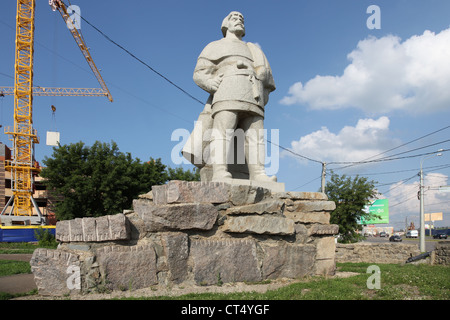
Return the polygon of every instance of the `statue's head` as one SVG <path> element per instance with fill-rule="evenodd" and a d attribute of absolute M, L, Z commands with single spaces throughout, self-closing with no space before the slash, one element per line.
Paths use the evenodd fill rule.
<path fill-rule="evenodd" d="M 242 14 L 236 11 L 234 11 L 227 15 L 224 19 L 222 23 L 221 30 L 224 37 L 225 37 L 228 30 L 229 30 L 234 33 L 240 33 L 242 38 L 245 34 L 244 18 Z"/>

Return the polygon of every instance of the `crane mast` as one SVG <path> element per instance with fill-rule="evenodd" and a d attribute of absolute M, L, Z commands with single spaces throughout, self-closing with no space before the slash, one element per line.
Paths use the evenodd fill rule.
<path fill-rule="evenodd" d="M 16 30 L 15 53 L 14 115 L 14 124 L 12 130 L 6 127 L 5 133 L 11 135 L 11 139 L 13 143 L 12 154 L 12 160 L 5 163 L 5 168 L 11 170 L 12 191 L 14 200 L 13 211 L 15 216 L 32 216 L 33 201 L 32 199 L 33 189 L 33 171 L 38 170 L 33 166 L 34 156 L 34 144 L 39 142 L 36 131 L 33 127 L 32 113 L 33 99 L 32 91 L 33 83 L 33 65 L 35 17 L 35 0 L 17 0 Z"/>

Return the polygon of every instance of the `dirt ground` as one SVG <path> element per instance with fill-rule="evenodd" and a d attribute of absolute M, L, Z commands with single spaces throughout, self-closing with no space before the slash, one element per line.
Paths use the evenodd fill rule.
<path fill-rule="evenodd" d="M 174 286 L 170 287 L 160 286 L 155 286 L 148 288 L 130 291 L 114 291 L 110 293 L 96 294 L 87 294 L 83 295 L 77 294 L 61 297 L 53 296 L 33 295 L 15 298 L 14 300 L 99 300 L 116 298 L 137 297 L 174 296 L 178 296 L 193 293 L 218 293 L 253 292 L 263 293 L 269 290 L 274 290 L 279 288 L 300 281 L 291 279 L 273 280 L 267 284 L 226 283 L 220 286 Z M 20 274 L 18 275 L 0 277 L 0 292 L 14 293 L 25 293 L 37 288 L 32 274 Z M 30 261 L 32 254 L 0 254 L 0 259 L 26 261 Z M 359 273 L 347 272 L 337 272 L 331 278 L 356 276 Z"/>
<path fill-rule="evenodd" d="M 82 295 L 74 294 L 69 296 L 61 297 L 35 295 L 16 298 L 15 300 L 100 300 L 117 298 L 140 297 L 173 296 L 178 296 L 193 293 L 223 293 L 246 292 L 253 292 L 264 293 L 269 290 L 274 290 L 287 285 L 300 281 L 301 280 L 285 279 L 278 280 L 274 280 L 267 284 L 248 284 L 240 282 L 241 283 L 227 283 L 220 286 L 175 286 L 171 287 L 155 286 L 148 288 L 130 291 L 114 291 L 110 293 L 98 294 L 90 294 Z M 336 272 L 336 274 L 329 278 L 348 277 L 358 275 L 358 273 L 350 272 Z"/>

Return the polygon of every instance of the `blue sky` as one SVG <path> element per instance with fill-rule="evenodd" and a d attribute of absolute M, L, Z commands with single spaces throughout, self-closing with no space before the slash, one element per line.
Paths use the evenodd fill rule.
<path fill-rule="evenodd" d="M 231 11 L 241 11 L 245 17 L 246 31 L 245 41 L 256 42 L 262 47 L 271 65 L 277 88 L 266 107 L 265 128 L 279 131 L 279 145 L 318 162 L 309 161 L 280 149 L 278 181 L 285 183 L 287 191 L 317 191 L 320 187 L 321 162 L 331 163 L 327 166 L 338 174 L 361 175 L 376 181 L 381 196 L 389 199 L 392 226 L 404 228 L 405 218 L 419 225 L 418 173 L 423 153 L 449 148 L 450 126 L 450 2 L 446 0 L 394 0 L 246 1 L 175 0 L 165 1 L 104 1 L 72 0 L 71 4 L 80 6 L 82 16 L 118 43 L 196 98 L 204 102 L 208 95 L 193 82 L 192 77 L 197 57 L 205 45 L 221 37 L 220 26 L 223 18 Z M 36 145 L 36 157 L 38 161 L 52 154 L 52 147 L 45 145 L 46 131 L 60 131 L 62 145 L 82 141 L 89 145 L 96 141 L 117 143 L 121 151 L 146 161 L 151 157 L 160 158 L 167 166 L 178 167 L 171 159 L 171 151 L 180 141 L 171 141 L 171 134 L 177 129 L 191 130 L 203 107 L 111 43 L 82 20 L 81 31 L 94 59 L 114 98 L 113 104 L 105 98 L 71 97 L 35 97 L 33 119 L 42 143 Z M 99 87 L 95 79 L 58 12 L 51 11 L 47 0 L 37 0 L 36 11 L 34 85 L 53 87 Z M 432 190 L 449 183 L 450 152 L 444 152 L 442 156 L 424 159 L 426 191 L 425 212 L 444 212 L 444 221 L 434 225 L 450 225 L 450 194 Z M 16 1 L 3 0 L 0 15 L 1 44 L 0 51 L 0 86 L 13 86 Z M 13 125 L 13 97 L 0 98 L 0 121 L 3 126 Z M 371 4 L 380 7 L 381 29 L 369 29 L 366 22 L 372 15 L 366 11 Z M 399 154 L 402 159 L 355 165 L 346 168 L 338 162 L 354 162 Z M 8 138 L 3 132 L 0 140 L 10 146 Z M 56 117 L 52 117 L 51 105 L 57 106 Z"/>

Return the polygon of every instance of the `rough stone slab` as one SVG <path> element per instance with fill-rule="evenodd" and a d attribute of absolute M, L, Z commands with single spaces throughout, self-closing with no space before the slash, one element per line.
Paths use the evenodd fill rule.
<path fill-rule="evenodd" d="M 272 192 L 284 192 L 285 190 L 285 185 L 284 183 L 276 182 L 269 182 L 257 181 L 245 179 L 227 179 L 226 182 L 232 185 L 245 185 L 255 187 L 259 187 L 270 190 Z"/>
<path fill-rule="evenodd" d="M 330 236 L 332 237 L 327 237 L 321 238 L 316 240 L 316 258 L 317 260 L 328 259 L 334 259 L 335 255 L 336 245 L 334 237 Z"/>
<path fill-rule="evenodd" d="M 279 245 L 272 246 L 262 245 L 263 249 L 265 253 L 262 266 L 263 279 L 276 279 L 285 277 L 288 278 L 297 278 L 312 274 L 315 260 L 315 256 L 316 250 L 314 245 L 290 244 L 285 244 Z"/>
<path fill-rule="evenodd" d="M 144 222 L 148 231 L 152 232 L 176 230 L 188 230 L 192 229 L 201 230 L 211 230 L 218 217 L 218 211 L 212 204 L 206 203 L 156 205 L 149 201 L 139 199 L 133 201 L 134 210 L 141 218 Z"/>
<path fill-rule="evenodd" d="M 129 239 L 129 228 L 127 224 L 127 217 L 123 214 L 117 214 L 115 215 L 109 215 L 99 219 L 108 219 L 108 227 L 104 232 L 106 240 L 102 241 L 116 240 L 125 239 Z M 100 233 L 101 229 L 97 228 L 98 238 L 102 237 Z M 106 230 L 108 229 L 109 234 L 109 238 L 108 238 Z"/>
<path fill-rule="evenodd" d="M 316 275 L 320 275 L 331 276 L 335 274 L 336 270 L 336 266 L 335 259 L 324 259 L 322 260 L 316 260 L 314 267 L 314 274 Z"/>
<path fill-rule="evenodd" d="M 168 266 L 170 273 L 170 280 L 176 283 L 180 283 L 187 279 L 188 271 L 188 259 L 189 253 L 188 238 L 187 234 L 178 232 L 176 232 L 163 234 L 161 237 L 165 255 L 167 259 Z"/>
<path fill-rule="evenodd" d="M 92 241 L 106 241 L 111 238 L 112 238 L 112 234 L 110 232 L 108 215 L 104 217 L 100 217 L 95 219 L 96 225 L 96 239 Z"/>
<path fill-rule="evenodd" d="M 101 230 L 102 230 L 108 227 L 102 225 L 102 220 L 106 220 L 103 218 L 104 219 L 96 218 L 86 218 L 81 220 L 83 232 L 83 236 L 82 237 L 83 241 L 94 242 L 98 241 L 98 236 L 97 227 Z"/>
<path fill-rule="evenodd" d="M 300 223 L 312 223 L 329 224 L 330 218 L 330 213 L 328 212 L 290 212 L 286 210 L 285 209 L 284 215 L 295 222 Z"/>
<path fill-rule="evenodd" d="M 293 204 L 288 207 L 287 206 L 287 211 L 296 212 L 312 212 L 331 211 L 335 210 L 336 206 L 334 202 L 332 201 L 295 201 Z"/>
<path fill-rule="evenodd" d="M 229 197 L 228 192 L 230 187 L 228 184 L 217 182 L 201 182 L 193 181 L 195 182 L 180 181 L 174 180 L 176 181 L 170 181 L 167 185 L 167 203 L 220 203 L 227 202 Z"/>
<path fill-rule="evenodd" d="M 339 226 L 334 224 L 330 225 L 327 225 L 315 224 L 309 230 L 310 235 L 334 235 L 339 233 Z"/>
<path fill-rule="evenodd" d="M 147 192 L 149 193 L 144 194 L 140 194 L 138 197 L 138 198 L 143 199 L 145 199 L 153 201 L 153 192 L 151 191 Z"/>
<path fill-rule="evenodd" d="M 118 214 L 114 215 L 109 215 L 95 218 L 91 217 L 87 218 L 78 218 L 71 220 L 58 221 L 56 225 L 56 240 L 63 242 L 95 242 L 119 240 L 124 240 L 129 239 L 129 229 L 127 220 L 124 214 Z"/>
<path fill-rule="evenodd" d="M 70 223 L 67 221 L 57 221 L 56 226 L 55 233 L 55 239 L 61 242 L 69 242 L 70 240 Z"/>
<path fill-rule="evenodd" d="M 69 220 L 69 237 L 70 241 L 82 241 L 84 240 L 83 233 L 83 226 L 82 222 L 84 218 L 75 218 L 77 219 Z M 57 230 L 58 226 L 56 226 Z"/>
<path fill-rule="evenodd" d="M 265 200 L 256 204 L 252 204 L 241 206 L 233 207 L 226 210 L 226 214 L 232 215 L 243 214 L 272 214 L 283 213 L 285 204 L 282 200 Z"/>
<path fill-rule="evenodd" d="M 286 235 L 290 235 L 295 233 L 295 226 L 293 221 L 285 218 L 281 216 L 275 216 L 267 215 L 257 216 L 251 215 L 253 216 L 231 216 L 227 218 L 223 227 L 223 231 L 227 232 L 236 233 L 250 233 L 263 234 Z"/>
<path fill-rule="evenodd" d="M 244 281 L 253 282 L 261 281 L 261 273 L 258 266 L 258 262 L 256 252 L 256 243 L 252 240 L 236 240 L 194 240 L 191 244 L 191 257 L 194 265 L 193 266 L 194 279 L 197 284 L 206 285 L 213 285 L 223 281 L 223 283 Z"/>
<path fill-rule="evenodd" d="M 253 187 L 250 185 L 231 185 L 229 193 L 231 203 L 236 206 L 240 206 L 244 205 L 257 203 L 261 201 L 266 197 L 270 196 L 270 191 L 261 187 Z"/>
<path fill-rule="evenodd" d="M 110 246 L 101 248 L 97 250 L 97 260 L 106 283 L 111 289 L 120 290 L 131 290 L 145 288 L 158 283 L 156 272 L 156 255 L 152 244 L 140 246 Z"/>
<path fill-rule="evenodd" d="M 78 293 L 81 291 L 74 286 L 70 288 L 67 284 L 67 279 L 72 285 L 73 283 L 69 278 L 72 274 L 69 268 L 80 267 L 80 262 L 79 255 L 69 252 L 59 250 L 38 248 L 34 251 L 30 262 L 31 268 L 39 294 L 44 295 L 62 296 L 74 292 Z"/>
<path fill-rule="evenodd" d="M 301 243 L 305 243 L 308 241 L 309 237 L 308 230 L 304 224 L 295 224 L 295 232 L 296 242 Z"/>
<path fill-rule="evenodd" d="M 279 192 L 277 193 L 272 193 L 273 197 L 276 198 L 296 200 L 328 200 L 328 196 L 324 193 L 318 192 Z"/>
<path fill-rule="evenodd" d="M 172 180 L 165 185 L 152 187 L 153 197 L 156 204 L 187 203 L 220 203 L 227 202 L 229 198 L 228 190 L 231 187 L 227 184 L 219 182 L 202 182 L 194 181 L 190 182 L 186 181 Z"/>
<path fill-rule="evenodd" d="M 232 179 L 225 182 L 199 182 L 197 181 L 189 182 L 173 180 L 164 185 L 152 187 L 152 197 L 155 204 L 162 205 L 173 203 L 213 203 L 217 204 L 221 203 L 230 202 L 237 206 L 256 203 L 262 200 L 266 197 L 270 196 L 270 190 L 264 188 L 259 186 L 254 186 L 244 179 L 240 185 L 236 181 L 240 179 Z M 231 183 L 231 180 L 236 180 L 235 182 Z"/>
<path fill-rule="evenodd" d="M 153 202 L 158 205 L 162 205 L 167 204 L 167 185 L 154 185 L 156 186 L 152 186 L 152 190 L 151 190 Z"/>

